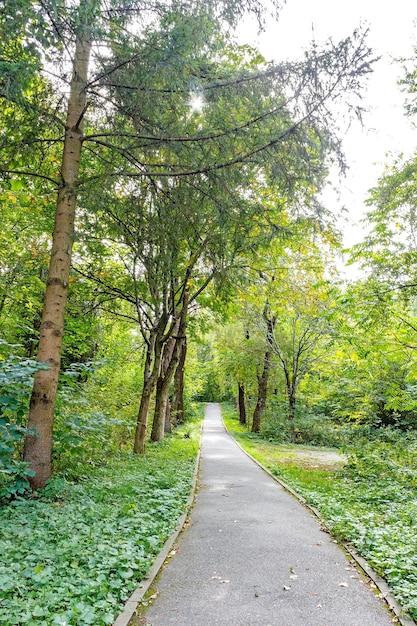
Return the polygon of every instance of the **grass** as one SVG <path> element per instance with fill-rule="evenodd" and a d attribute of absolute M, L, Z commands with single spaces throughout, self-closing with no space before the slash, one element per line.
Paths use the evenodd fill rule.
<path fill-rule="evenodd" d="M 351 544 L 388 583 L 402 605 L 416 621 L 417 617 L 417 436 L 392 433 L 371 442 L 362 441 L 350 451 L 345 463 L 324 462 L 320 456 L 314 459 L 313 448 L 302 446 L 300 450 L 310 452 L 306 455 L 299 453 L 298 446 L 285 446 L 264 440 L 258 435 L 254 435 L 241 425 L 234 410 L 224 405 L 222 409 L 225 423 L 229 431 L 245 450 L 304 497 L 308 503 L 316 507 L 333 535 Z"/>
<path fill-rule="evenodd" d="M 132 454 L 122 454 L 80 483 L 68 483 L 62 478 L 56 478 L 38 499 L 27 500 L 19 499 L 0 509 L 0 623 L 8 624 L 79 626 L 112 624 L 124 603 L 149 569 L 155 557 L 174 528 L 188 498 L 199 445 L 200 424 L 194 424 L 157 444 L 149 445 L 147 455 L 138 458 Z"/>

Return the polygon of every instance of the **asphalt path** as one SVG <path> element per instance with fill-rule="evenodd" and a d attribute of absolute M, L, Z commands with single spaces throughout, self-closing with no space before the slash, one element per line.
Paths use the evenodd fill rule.
<path fill-rule="evenodd" d="M 170 559 L 155 584 L 157 597 L 146 613 L 147 625 L 166 626 L 173 624 L 191 626 L 392 626 L 393 619 L 384 602 L 377 597 L 353 566 L 344 552 L 320 526 L 316 518 L 241 451 L 224 429 L 218 404 L 208 404 L 204 422 L 200 472 L 200 486 L 189 524 L 180 539 L 175 556 Z"/>

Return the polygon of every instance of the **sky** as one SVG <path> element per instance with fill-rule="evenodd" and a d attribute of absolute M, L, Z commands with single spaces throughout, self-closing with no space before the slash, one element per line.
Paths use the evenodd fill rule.
<path fill-rule="evenodd" d="M 361 24 L 369 27 L 368 44 L 377 56 L 383 57 L 374 66 L 374 71 L 368 82 L 365 103 L 371 110 L 364 117 L 364 129 L 358 122 L 352 126 L 344 138 L 344 148 L 349 168 L 347 176 L 341 184 L 340 199 L 333 197 L 325 198 L 327 204 L 334 203 L 336 212 L 343 204 L 349 212 L 343 225 L 345 247 L 362 241 L 365 225 L 359 221 L 365 216 L 366 208 L 364 202 L 370 189 L 376 184 L 385 164 L 393 161 L 386 153 L 411 155 L 417 148 L 417 131 L 410 120 L 405 117 L 403 108 L 405 96 L 397 85 L 398 78 L 402 76 L 401 64 L 393 64 L 392 58 L 412 57 L 413 43 L 417 43 L 417 4 L 411 0 L 399 0 L 388 2 L 373 0 L 350 0 L 344 3 L 333 0 L 288 0 L 282 9 L 278 23 L 269 20 L 265 32 L 258 36 L 255 24 L 246 23 L 242 30 L 242 38 L 259 48 L 268 61 L 296 60 L 314 37 L 317 44 L 331 37 L 336 42 L 348 36 Z"/>

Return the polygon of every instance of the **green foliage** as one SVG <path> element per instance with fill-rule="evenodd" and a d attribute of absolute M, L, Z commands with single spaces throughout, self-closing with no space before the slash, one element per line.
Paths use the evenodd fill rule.
<path fill-rule="evenodd" d="M 95 469 L 83 483 L 72 484 L 60 477 L 53 479 L 38 500 L 18 501 L 0 511 L 1 538 L 0 543 L 0 624 L 65 624 L 75 626 L 112 624 L 125 601 L 147 572 L 155 556 L 174 527 L 188 497 L 198 447 L 199 429 L 197 424 L 157 445 L 150 446 L 146 457 L 136 457 L 130 454 L 121 454 L 103 469 Z"/>
<path fill-rule="evenodd" d="M 329 415 L 317 413 L 305 408 L 300 408 L 295 412 L 293 433 L 288 423 L 287 405 L 283 402 L 279 403 L 269 400 L 262 422 L 260 435 L 266 440 L 283 443 L 292 441 L 298 444 L 307 444 L 315 446 L 322 446 L 339 447 L 346 444 L 357 436 L 357 428 L 352 424 L 342 424 L 335 422 Z"/>
<path fill-rule="evenodd" d="M 23 424 L 28 405 L 34 373 L 42 369 L 48 369 L 47 365 L 14 355 L 10 355 L 0 361 L 0 501 L 21 495 L 29 488 L 27 477 L 33 475 L 27 464 L 19 459 L 19 452 L 22 440 L 27 431 Z M 0 349 L 7 352 L 20 346 L 11 346 L 0 339 Z"/>
<path fill-rule="evenodd" d="M 369 191 L 367 220 L 371 228 L 370 232 L 362 243 L 354 246 L 351 252 L 352 260 L 358 262 L 380 282 L 381 286 L 400 287 L 410 283 L 411 293 L 415 293 L 414 285 L 416 276 L 417 251 L 415 238 L 416 204 L 416 153 L 410 158 L 398 157 L 392 164 L 387 165 L 376 186 Z"/>

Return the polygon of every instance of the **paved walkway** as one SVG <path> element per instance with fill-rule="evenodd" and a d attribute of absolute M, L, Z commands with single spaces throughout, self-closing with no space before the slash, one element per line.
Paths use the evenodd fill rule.
<path fill-rule="evenodd" d="M 167 626 L 174 624 L 191 626 L 392 626 L 392 619 L 385 606 L 367 586 L 351 566 L 344 553 L 319 526 L 318 522 L 309 512 L 245 455 L 227 434 L 222 426 L 219 405 L 208 404 L 204 426 L 201 463 L 200 488 L 191 517 L 191 522 L 181 538 L 177 554 L 170 561 L 155 584 L 159 595 L 145 615 L 151 626 Z"/>

